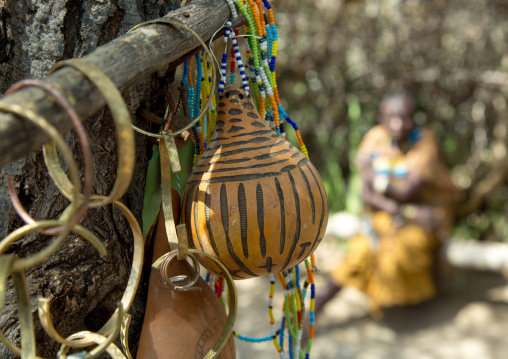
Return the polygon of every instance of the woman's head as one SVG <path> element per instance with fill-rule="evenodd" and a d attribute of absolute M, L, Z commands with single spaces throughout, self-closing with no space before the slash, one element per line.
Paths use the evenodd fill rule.
<path fill-rule="evenodd" d="M 413 98 L 409 93 L 403 92 L 397 92 L 385 95 L 380 105 L 379 123 L 385 126 L 394 141 L 402 143 L 408 138 L 415 125 L 414 121 L 415 103 Z"/>

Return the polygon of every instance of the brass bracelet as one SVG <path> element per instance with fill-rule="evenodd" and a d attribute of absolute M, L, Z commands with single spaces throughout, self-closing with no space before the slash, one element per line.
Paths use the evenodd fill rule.
<path fill-rule="evenodd" d="M 186 126 L 171 134 L 176 137 L 196 124 L 206 113 L 212 102 L 212 95 L 216 86 L 216 77 L 213 73 L 213 60 L 214 56 L 209 48 L 197 33 L 181 22 L 172 20 L 167 18 L 158 18 L 160 19 L 151 20 L 137 25 L 132 28 L 127 32 L 133 31 L 141 27 L 152 24 L 167 24 L 175 26 L 183 29 L 189 32 L 197 38 L 203 48 L 206 52 L 212 65 L 211 70 L 212 68 L 212 81 L 211 92 L 208 99 L 199 115 Z M 158 138 L 162 138 L 162 134 L 158 134 L 145 131 L 133 125 L 132 124 L 133 129 L 137 132 L 148 136 Z"/>
<path fill-rule="evenodd" d="M 91 195 L 92 187 L 92 163 L 90 147 L 88 137 L 79 117 L 74 109 L 63 95 L 52 85 L 44 81 L 36 79 L 28 79 L 17 82 L 8 89 L 5 94 L 8 95 L 17 91 L 24 87 L 32 86 L 44 90 L 53 96 L 68 115 L 73 125 L 80 142 L 84 163 L 84 194 L 78 196 L 81 207 L 69 221 L 68 226 L 71 227 L 80 222 L 87 212 L 89 199 Z M 80 193 L 80 189 L 75 187 L 67 178 L 60 164 L 56 150 L 55 142 L 51 142 L 43 146 L 43 152 L 44 158 L 49 174 L 62 194 L 72 202 L 76 196 L 76 192 Z M 8 178 L 8 184 L 9 192 L 13 206 L 20 217 L 27 223 L 35 223 L 35 219 L 31 218 L 20 202 L 14 187 L 13 181 Z M 48 235 L 60 234 L 63 228 L 57 228 L 41 231 L 41 232 Z M 80 181 L 76 183 L 80 186 Z M 67 211 L 66 215 L 71 215 Z M 62 219 L 67 217 L 62 216 Z"/>
<path fill-rule="evenodd" d="M 115 313 L 118 313 L 113 329 L 107 338 L 103 335 L 88 331 L 82 331 L 71 335 L 68 339 L 71 343 L 71 345 L 63 344 L 58 353 L 58 359 L 66 359 L 68 350 L 72 347 L 79 347 L 74 342 L 80 342 L 85 340 L 90 343 L 100 344 L 98 346 L 89 352 L 82 356 L 83 358 L 90 359 L 96 358 L 105 351 L 114 359 L 124 359 L 125 357 L 123 354 L 113 342 L 120 332 L 122 323 L 123 315 L 125 311 L 122 307 L 120 302 Z"/>
<path fill-rule="evenodd" d="M 134 298 L 140 278 L 143 259 L 143 239 L 141 230 L 135 217 L 126 206 L 117 201 L 126 191 L 130 183 L 134 166 L 134 134 L 131 127 L 130 114 L 120 93 L 111 80 L 93 65 L 83 60 L 68 60 L 57 64 L 53 71 L 64 66 L 72 66 L 85 74 L 101 91 L 110 107 L 114 119 L 118 141 L 119 163 L 115 184 L 109 196 L 91 196 L 92 177 L 91 172 L 92 165 L 89 146 L 85 131 L 76 113 L 62 95 L 50 85 L 38 80 L 27 81 L 16 84 L 10 91 L 26 86 L 37 86 L 53 94 L 57 101 L 69 114 L 80 139 L 85 159 L 85 192 L 81 195 L 81 182 L 77 164 L 69 148 L 56 128 L 36 113 L 19 105 L 0 104 L 0 111 L 5 111 L 21 117 L 25 117 L 46 132 L 53 141 L 43 147 L 45 161 L 52 179 L 60 191 L 71 201 L 58 220 L 36 221 L 30 217 L 19 201 L 15 192 L 13 181 L 9 180 L 9 188 L 15 209 L 28 224 L 12 232 L 0 242 L 0 308 L 4 306 L 6 282 L 10 273 L 16 292 L 21 332 L 21 349 L 14 345 L 0 331 L 0 341 L 13 353 L 24 358 L 37 358 L 35 336 L 29 295 L 24 271 L 28 268 L 38 265 L 59 249 L 70 232 L 75 232 L 90 242 L 104 257 L 107 253 L 105 246 L 94 234 L 77 224 L 83 217 L 88 207 L 97 207 L 112 203 L 117 206 L 126 217 L 131 227 L 134 239 L 134 257 L 128 282 L 118 309 L 97 334 L 86 331 L 73 334 L 67 339 L 62 338 L 55 330 L 49 310 L 49 299 L 42 298 L 39 303 L 39 315 L 44 328 L 52 338 L 64 345 L 58 357 L 65 358 L 68 347 L 82 347 L 97 343 L 97 347 L 85 354 L 85 358 L 95 358 L 106 350 L 115 358 L 123 358 L 123 354 L 111 344 L 120 332 L 124 313 L 128 310 Z M 10 254 L 3 254 L 14 242 L 35 231 L 59 235 L 51 244 L 35 254 L 26 258 L 16 258 Z M 59 161 L 56 147 L 57 145 L 68 167 L 69 178 L 62 168 Z"/>
<path fill-rule="evenodd" d="M 113 202 L 123 196 L 130 184 L 134 170 L 135 150 L 134 134 L 131 125 L 132 123 L 129 111 L 121 94 L 110 78 L 105 75 L 99 68 L 83 59 L 72 59 L 59 62 L 51 69 L 50 73 L 64 67 L 69 66 L 80 72 L 88 78 L 100 91 L 106 100 L 112 115 L 115 125 L 116 133 L 118 140 L 118 165 L 115 183 L 111 192 L 106 198 L 99 200 L 91 201 L 89 206 L 94 208 L 104 206 Z"/>
<path fill-rule="evenodd" d="M 66 212 L 68 216 L 74 217 L 79 209 L 79 202 L 81 186 L 81 181 L 79 175 L 78 166 L 72 154 L 72 152 L 61 135 L 56 128 L 45 119 L 31 110 L 24 108 L 20 106 L 6 103 L 0 103 L 0 111 L 7 112 L 25 118 L 36 125 L 48 135 L 54 141 L 44 146 L 58 146 L 67 165 L 72 184 L 67 177 L 61 166 L 57 157 L 53 165 L 56 172 L 67 180 L 70 186 L 76 189 L 70 193 L 68 197 L 71 201 Z M 35 222 L 21 205 L 14 190 L 12 184 L 9 189 L 14 207 L 23 220 L 30 224 L 34 224 Z M 57 232 L 64 238 L 71 230 L 71 224 L 60 223 Z M 65 224 L 65 228 L 61 227 Z"/>
<path fill-rule="evenodd" d="M 116 201 L 112 203 L 124 214 L 128 221 L 132 231 L 134 239 L 134 250 L 132 266 L 126 289 L 121 300 L 119 307 L 105 325 L 94 334 L 111 337 L 111 333 L 119 333 L 121 324 L 123 319 L 123 313 L 127 312 L 133 301 L 139 282 L 142 270 L 144 246 L 142 232 L 136 219 L 130 210 L 120 202 Z M 64 346 L 81 347 L 85 347 L 94 343 L 89 334 L 79 338 L 78 333 L 72 335 L 68 338 L 64 339 L 58 334 L 54 328 L 49 310 L 49 300 L 42 298 L 39 303 L 39 314 L 40 320 L 44 328 L 51 338 L 59 342 Z M 103 196 L 93 196 L 92 200 L 103 200 L 107 198 Z M 106 346 L 102 347 L 106 351 Z"/>

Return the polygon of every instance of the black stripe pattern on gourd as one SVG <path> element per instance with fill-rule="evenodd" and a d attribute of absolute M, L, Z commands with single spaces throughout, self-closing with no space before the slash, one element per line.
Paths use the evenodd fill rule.
<path fill-rule="evenodd" d="M 317 172 L 304 155 L 288 142 L 273 132 L 259 116 L 251 99 L 241 88 L 227 89 L 219 104 L 220 111 L 216 123 L 220 131 L 215 131 L 206 151 L 202 155 L 188 181 L 185 191 L 183 209 L 191 246 L 215 256 L 222 261 L 236 279 L 246 278 L 278 272 L 295 266 L 313 252 L 323 237 L 328 218 L 328 208 L 325 189 Z M 219 270 L 212 262 L 202 258 L 208 267 L 220 274 Z"/>

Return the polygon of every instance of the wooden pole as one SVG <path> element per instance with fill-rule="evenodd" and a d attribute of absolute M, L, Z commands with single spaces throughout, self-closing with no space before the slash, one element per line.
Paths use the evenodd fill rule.
<path fill-rule="evenodd" d="M 102 70 L 121 91 L 145 78 L 168 63 L 174 68 L 200 47 L 198 40 L 188 31 L 165 24 L 151 24 L 124 35 L 98 48 L 84 58 Z M 42 131 L 28 121 L 5 113 L 0 113 L 0 167 L 26 154 L 36 150 L 49 140 Z M 89 80 L 77 71 L 70 68 L 64 68 L 45 78 L 45 80 L 59 89 L 74 107 L 81 119 L 87 118 L 105 105 L 105 99 Z M 195 0 L 189 4 L 166 15 L 165 18 L 176 20 L 195 31 L 206 43 L 230 16 L 230 10 L 225 0 Z M 52 97 L 40 89 L 34 88 L 25 88 L 11 95 L 4 97 L 0 101 L 18 105 L 32 110 L 44 117 L 63 134 L 71 128 L 71 122 Z"/>

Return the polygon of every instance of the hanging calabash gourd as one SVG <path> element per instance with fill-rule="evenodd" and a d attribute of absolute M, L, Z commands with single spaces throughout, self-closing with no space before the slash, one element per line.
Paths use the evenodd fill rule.
<path fill-rule="evenodd" d="M 250 96 L 238 86 L 231 86 L 225 90 L 217 108 L 218 114 L 215 131 L 207 149 L 197 163 L 186 185 L 183 204 L 183 212 L 191 246 L 216 257 L 225 265 L 236 280 L 274 273 L 294 267 L 314 251 L 324 235 L 327 223 L 328 207 L 324 186 L 316 169 L 300 151 L 268 127 L 260 116 Z M 219 274 L 220 270 L 211 261 L 201 258 L 210 269 Z"/>

